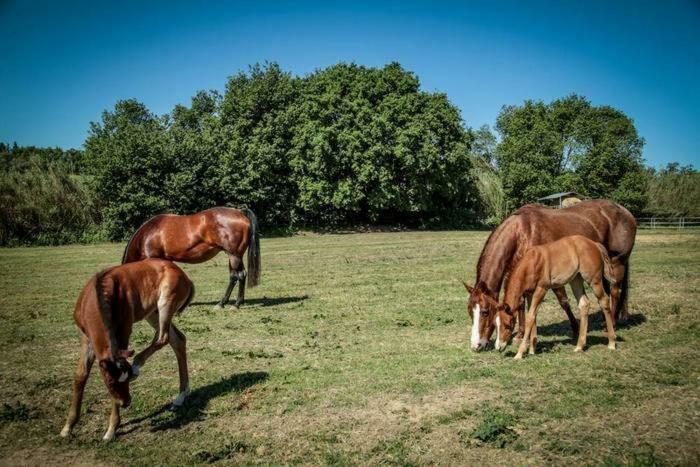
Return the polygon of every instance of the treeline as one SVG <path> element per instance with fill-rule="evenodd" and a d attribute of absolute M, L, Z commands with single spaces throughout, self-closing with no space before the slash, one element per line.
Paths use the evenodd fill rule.
<path fill-rule="evenodd" d="M 521 106 L 504 106 L 495 125 L 497 136 L 487 126 L 474 130 L 464 125 L 459 112 L 444 94 L 421 91 L 418 78 L 395 63 L 380 69 L 348 64 L 338 64 L 302 77 L 291 76 L 275 64 L 257 66 L 229 78 L 224 92 L 199 91 L 188 106 L 178 105 L 167 115 L 155 115 L 135 99 L 120 101 L 91 126 L 83 151 L 0 146 L 2 165 L 0 192 L 2 198 L 0 244 L 54 243 L 127 238 L 145 219 L 162 212 L 189 213 L 217 205 L 253 208 L 267 230 L 329 227 L 362 224 L 399 224 L 411 227 L 462 227 L 497 223 L 515 207 L 556 191 L 576 191 L 592 197 L 606 197 L 622 203 L 639 215 L 647 209 L 668 208 L 662 198 L 680 186 L 672 177 L 695 177 L 691 167 L 656 173 L 644 168 L 641 155 L 643 143 L 630 119 L 621 112 L 606 106 L 594 107 L 583 97 L 573 95 L 548 103 L 527 101 Z"/>
<path fill-rule="evenodd" d="M 477 222 L 479 205 L 470 156 L 472 133 L 463 127 L 458 110 L 443 94 L 420 91 L 418 78 L 394 63 L 381 69 L 339 64 L 298 79 L 273 64 L 264 67 L 256 66 L 229 79 L 223 96 L 216 92 L 198 92 L 188 107 L 177 105 L 169 115 L 155 116 L 141 103 L 131 100 L 118 102 L 113 110 L 103 114 L 101 122 L 93 124 L 85 145 L 85 162 L 99 199 L 104 201 L 103 220 L 110 239 L 124 239 L 149 216 L 165 211 L 188 213 L 215 205 L 247 206 L 253 209 L 267 226 L 289 227 L 402 222 L 413 226 Z"/>

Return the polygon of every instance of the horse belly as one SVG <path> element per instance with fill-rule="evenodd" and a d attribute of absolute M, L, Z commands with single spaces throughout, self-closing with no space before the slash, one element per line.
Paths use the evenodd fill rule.
<path fill-rule="evenodd" d="M 166 257 L 174 261 L 195 264 L 205 262 L 213 258 L 221 251 L 219 248 L 213 247 L 204 243 L 197 243 L 189 248 L 176 251 L 166 252 Z"/>

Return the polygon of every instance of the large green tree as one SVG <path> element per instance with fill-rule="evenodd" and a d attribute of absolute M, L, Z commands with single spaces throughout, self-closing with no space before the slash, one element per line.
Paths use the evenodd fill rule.
<path fill-rule="evenodd" d="M 511 209 L 556 191 L 576 191 L 594 198 L 607 198 L 620 202 L 634 212 L 642 211 L 646 202 L 646 186 L 642 156 L 643 140 L 638 134 L 631 119 L 622 112 L 608 106 L 594 106 L 585 98 L 574 94 L 547 104 L 541 102 L 527 101 L 521 106 L 505 106 L 498 117 L 496 126 L 501 138 L 495 154 Z"/>
<path fill-rule="evenodd" d="M 303 80 L 299 104 L 294 110 L 296 126 L 291 154 L 293 173 L 298 188 L 297 213 L 303 220 L 314 222 L 366 221 L 371 222 L 438 222 L 458 217 L 464 218 L 475 207 L 476 199 L 470 167 L 469 149 L 472 137 L 463 127 L 458 109 L 452 105 L 444 94 L 421 92 L 417 77 L 395 62 L 381 69 L 363 67 L 352 64 L 339 64 L 314 73 Z"/>
<path fill-rule="evenodd" d="M 168 117 L 156 117 L 144 105 L 134 100 L 126 100 L 117 102 L 113 111 L 104 111 L 101 123 L 92 123 L 89 135 L 85 143 L 85 156 L 88 173 L 92 176 L 93 187 L 99 199 L 104 201 L 103 223 L 109 237 L 113 239 L 121 239 L 126 237 L 145 220 L 154 215 L 169 210 L 169 203 L 167 185 L 169 176 L 175 172 L 175 159 L 167 125 Z"/>

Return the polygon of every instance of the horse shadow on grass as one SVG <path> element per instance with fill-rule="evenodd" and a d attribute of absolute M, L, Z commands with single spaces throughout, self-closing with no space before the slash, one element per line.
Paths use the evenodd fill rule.
<path fill-rule="evenodd" d="M 246 299 L 242 307 L 251 306 L 268 307 L 301 302 L 308 299 L 309 295 L 304 295 L 300 296 L 278 297 L 269 298 L 267 297 Z M 212 301 L 192 302 L 190 306 L 205 305 L 216 305 L 220 302 L 217 300 Z"/>
<path fill-rule="evenodd" d="M 555 339 L 550 339 L 543 341 L 538 339 L 537 346 L 537 352 L 545 353 L 554 351 L 559 347 L 565 345 L 575 346 L 576 342 L 571 335 L 571 327 L 568 319 L 557 323 L 553 323 L 542 326 L 538 326 L 537 331 L 538 337 L 542 336 L 555 337 Z M 601 330 L 605 331 L 606 325 L 602 311 L 589 314 L 588 333 L 586 344 L 586 348 L 593 346 L 603 345 L 607 346 L 608 342 L 607 336 L 592 335 L 591 332 Z M 631 314 L 624 323 L 620 323 L 616 326 L 616 330 L 627 329 L 640 325 L 646 322 L 645 316 L 641 313 Z M 511 357 L 515 355 L 519 342 L 511 343 L 510 348 L 503 353 L 507 357 Z M 625 342 L 625 338 L 617 334 L 617 342 Z"/>
<path fill-rule="evenodd" d="M 571 336 L 571 327 L 568 320 L 564 320 L 560 322 L 548 324 L 543 326 L 538 326 L 537 330 L 538 336 Z M 589 313 L 588 320 L 588 332 L 607 329 L 602 311 Z M 640 312 L 635 314 L 631 314 L 625 322 L 616 324 L 616 331 L 632 328 L 642 324 L 647 321 L 646 317 Z M 588 338 L 589 342 L 592 338 L 589 334 Z M 623 339 L 618 336 L 618 340 L 623 341 Z"/>
<path fill-rule="evenodd" d="M 246 372 L 233 375 L 211 384 L 195 389 L 188 397 L 184 406 L 174 411 L 170 411 L 171 403 L 166 404 L 149 414 L 141 417 L 130 420 L 121 426 L 127 430 L 120 430 L 123 435 L 139 429 L 145 422 L 150 421 L 150 431 L 155 432 L 181 428 L 189 423 L 203 420 L 205 416 L 205 411 L 210 401 L 220 396 L 232 393 L 241 393 L 253 386 L 268 379 L 268 372 Z"/>

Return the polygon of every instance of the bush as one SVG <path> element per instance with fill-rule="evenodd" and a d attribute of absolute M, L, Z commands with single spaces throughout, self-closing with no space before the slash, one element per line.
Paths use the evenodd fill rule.
<path fill-rule="evenodd" d="M 44 167 L 34 164 L 20 170 L 14 169 L 0 173 L 0 245 L 7 246 L 36 244 L 41 245 L 51 245 L 74 242 L 93 241 L 101 238 L 99 227 L 99 211 L 96 200 L 84 182 L 83 177 L 70 174 L 65 166 L 58 164 Z"/>

